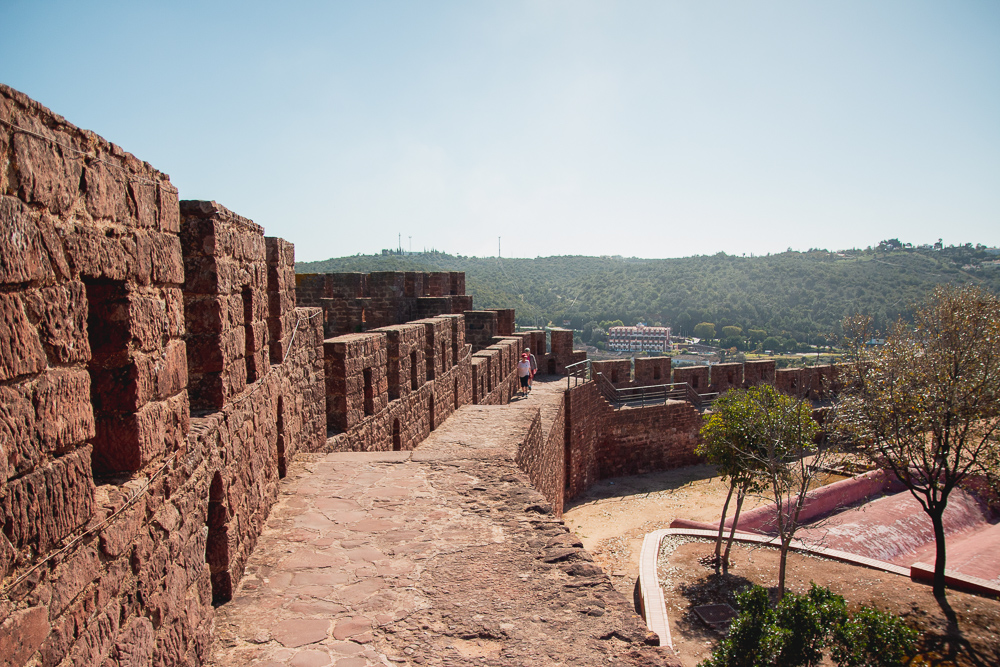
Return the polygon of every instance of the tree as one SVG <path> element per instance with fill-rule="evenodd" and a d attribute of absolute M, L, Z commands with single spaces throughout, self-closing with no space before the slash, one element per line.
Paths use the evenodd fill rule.
<path fill-rule="evenodd" d="M 743 334 L 743 331 L 741 327 L 733 325 L 727 326 L 722 326 L 722 334 L 723 338 L 742 338 Z"/>
<path fill-rule="evenodd" d="M 716 466 L 723 479 L 729 481 L 729 490 L 722 510 L 715 550 L 716 571 L 720 566 L 727 566 L 736 527 L 744 500 L 749 492 L 758 492 L 764 490 L 760 483 L 759 450 L 763 436 L 757 427 L 760 422 L 759 408 L 761 404 L 759 394 L 768 390 L 761 385 L 744 390 L 740 389 L 730 390 L 716 400 L 700 431 L 701 442 L 695 452 Z M 732 527 L 724 557 L 721 552 L 726 517 L 734 492 L 737 500 Z"/>
<path fill-rule="evenodd" d="M 857 317 L 845 322 L 853 365 L 852 381 L 837 405 L 836 420 L 840 431 L 856 442 L 873 462 L 897 476 L 931 519 L 935 535 L 936 553 L 933 592 L 939 598 L 945 595 L 946 542 L 942 518 L 951 492 L 971 475 L 982 474 L 996 480 L 996 462 L 1000 455 L 1000 298 L 976 287 L 945 286 L 935 289 L 928 301 L 916 310 L 913 326 L 897 321 L 881 347 L 868 344 L 874 338 L 870 319 Z"/>
<path fill-rule="evenodd" d="M 780 551 L 778 589 L 779 597 L 784 595 L 787 557 L 790 544 L 800 524 L 800 514 L 807 498 L 807 493 L 817 474 L 833 451 L 832 447 L 819 447 L 814 443 L 819 427 L 812 417 L 811 404 L 782 393 L 771 385 L 758 385 L 752 396 L 755 405 L 753 409 L 754 429 L 758 444 L 752 450 L 742 452 L 753 460 L 770 489 L 775 508 L 774 527 L 778 534 Z"/>
<path fill-rule="evenodd" d="M 702 322 L 694 326 L 694 336 L 700 339 L 707 340 L 714 339 L 716 336 L 716 329 L 714 323 Z"/>

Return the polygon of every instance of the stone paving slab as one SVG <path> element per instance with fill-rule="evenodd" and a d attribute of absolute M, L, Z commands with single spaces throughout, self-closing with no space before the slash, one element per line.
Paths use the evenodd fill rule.
<path fill-rule="evenodd" d="M 521 405 L 462 408 L 414 452 L 301 455 L 281 484 L 281 494 L 232 601 L 218 608 L 212 664 L 237 666 L 346 667 L 417 665 L 675 665 L 673 655 L 645 643 L 655 639 L 573 534 L 547 510 L 545 501 L 511 460 L 518 440 L 539 413 L 526 402 Z"/>

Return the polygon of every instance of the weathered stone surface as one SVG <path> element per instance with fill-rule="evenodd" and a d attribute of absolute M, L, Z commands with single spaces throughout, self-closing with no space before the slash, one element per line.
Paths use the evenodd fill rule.
<path fill-rule="evenodd" d="M 49 605 L 50 617 L 54 618 L 62 613 L 85 588 L 96 579 L 101 570 L 100 558 L 97 552 L 93 547 L 88 546 L 75 553 L 64 563 L 57 567 L 51 576 L 50 581 L 52 595 Z"/>
<path fill-rule="evenodd" d="M 135 413 L 100 419 L 97 424 L 94 457 L 101 470 L 110 471 L 137 470 L 159 456 L 165 451 L 176 449 L 183 441 L 188 428 L 190 416 L 186 392 L 182 392 L 167 400 L 147 403 Z"/>
<path fill-rule="evenodd" d="M 2 196 L 0 200 L 0 283 L 18 283 L 42 280 L 52 275 L 52 268 L 41 235 L 30 210 L 20 201 L 12 197 Z"/>
<path fill-rule="evenodd" d="M 121 632 L 115 644 L 110 657 L 114 662 L 110 663 L 115 667 L 145 667 L 150 664 L 155 648 L 155 633 L 152 622 L 148 619 L 140 616 L 131 618 Z"/>
<path fill-rule="evenodd" d="M 87 209 L 92 216 L 116 221 L 127 220 L 130 216 L 129 203 L 125 183 L 120 170 L 112 168 L 101 162 L 92 162 L 84 168 L 83 180 Z"/>
<path fill-rule="evenodd" d="M 36 414 L 35 424 L 38 440 L 44 452 L 59 452 L 73 445 L 82 443 L 95 435 L 94 417 L 90 401 L 91 382 L 89 373 L 81 368 L 70 370 L 53 370 L 43 375 L 36 385 L 34 399 Z"/>
<path fill-rule="evenodd" d="M 45 288 L 26 293 L 24 301 L 28 316 L 38 329 L 40 339 L 53 365 L 89 361 L 91 354 L 87 333 L 87 319 L 88 313 L 86 291 L 82 282 L 71 282 L 66 284 Z"/>
<path fill-rule="evenodd" d="M 4 665 L 19 666 L 24 665 L 33 654 L 39 649 L 49 632 L 48 610 L 43 606 L 36 606 L 30 608 L 14 612 L 0 626 L 0 658 L 4 658 Z"/>
<path fill-rule="evenodd" d="M 20 299 L 14 294 L 0 294 L 0 381 L 11 379 L 22 375 L 37 373 L 43 370 L 46 365 L 45 354 L 36 329 L 31 323 L 25 313 Z"/>
<path fill-rule="evenodd" d="M 64 132 L 50 130 L 35 119 L 22 118 L 21 122 L 27 124 L 34 133 L 42 135 L 45 139 L 25 133 L 16 133 L 13 138 L 13 144 L 18 193 L 25 201 L 41 203 L 54 213 L 61 213 L 68 210 L 78 195 L 83 163 L 82 157 L 79 153 L 57 144 L 78 148 L 76 138 Z"/>
<path fill-rule="evenodd" d="M 489 664 L 551 664 L 550 656 L 579 665 L 670 665 L 658 650 L 645 645 L 646 628 L 566 528 L 552 514 L 523 508 L 547 505 L 513 461 L 519 442 L 509 437 L 537 437 L 538 409 L 526 405 L 523 411 L 499 406 L 462 409 L 404 460 L 397 452 L 309 456 L 307 464 L 292 464 L 280 498 L 232 604 L 220 607 L 213 665 L 246 665 L 289 660 L 278 644 L 302 646 L 306 640 L 284 641 L 276 634 L 323 613 L 323 626 L 307 639 L 317 641 L 331 619 L 333 638 L 344 643 L 309 645 L 308 660 L 328 660 L 335 646 L 358 658 L 357 665 L 375 665 L 418 656 L 433 664 L 466 664 L 470 655 L 489 656 Z M 312 600 L 335 600 L 343 605 L 318 611 Z M 474 639 L 477 653 L 469 653 Z"/>
<path fill-rule="evenodd" d="M 2 442 L 2 456 L 0 456 L 0 480 L 5 480 L 15 474 L 30 470 L 41 457 L 35 437 L 35 411 L 30 399 L 31 391 L 30 386 L 14 386 L 0 386 L 0 442 Z"/>
<path fill-rule="evenodd" d="M 27 548 L 44 551 L 53 547 L 64 537 L 88 521 L 94 512 L 93 491 L 89 446 L 84 446 L 41 467 L 28 474 L 7 483 L 7 496 L 0 509 L 12 543 L 17 550 Z"/>

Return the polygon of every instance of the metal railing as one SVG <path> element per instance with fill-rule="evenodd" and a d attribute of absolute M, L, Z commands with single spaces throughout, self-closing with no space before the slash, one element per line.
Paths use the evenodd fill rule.
<path fill-rule="evenodd" d="M 718 393 L 698 394 L 688 383 L 672 383 L 660 385 L 619 388 L 614 386 L 602 373 L 594 373 L 593 378 L 600 393 L 616 410 L 625 407 L 641 407 L 664 404 L 668 400 L 686 400 L 699 409 L 704 409 L 710 406 L 718 396 Z"/>
<path fill-rule="evenodd" d="M 575 386 L 581 382 L 586 382 L 592 380 L 592 371 L 591 360 L 585 358 L 585 360 L 568 365 L 564 368 L 567 374 L 567 389 L 571 388 L 571 386 Z"/>

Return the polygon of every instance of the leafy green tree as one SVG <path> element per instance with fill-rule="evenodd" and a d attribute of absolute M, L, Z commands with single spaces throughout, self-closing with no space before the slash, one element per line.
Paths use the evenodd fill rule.
<path fill-rule="evenodd" d="M 773 336 L 771 336 L 764 339 L 762 343 L 763 350 L 770 350 L 776 352 L 784 352 L 784 342 L 778 338 Z"/>
<path fill-rule="evenodd" d="M 854 370 L 835 412 L 841 431 L 862 449 L 873 462 L 894 474 L 907 488 L 931 519 L 936 541 L 936 553 L 933 592 L 939 598 L 945 595 L 946 540 L 942 518 L 952 491 L 972 474 L 983 474 L 996 479 L 995 463 L 1000 455 L 1000 298 L 975 286 L 958 287 L 948 286 L 936 289 L 928 301 L 917 310 L 913 327 L 897 321 L 881 346 L 868 344 L 874 336 L 870 319 L 858 317 L 844 324 L 852 336 L 849 343 Z"/>
<path fill-rule="evenodd" d="M 715 465 L 722 478 L 729 482 L 729 490 L 722 510 L 715 550 L 716 569 L 727 566 L 736 527 L 744 501 L 748 493 L 762 491 L 762 469 L 759 463 L 762 454 L 760 449 L 764 435 L 758 427 L 761 417 L 759 409 L 762 403 L 759 394 L 770 390 L 761 385 L 745 389 L 729 390 L 717 399 L 711 412 L 706 414 L 704 423 L 700 431 L 701 441 L 696 450 L 697 454 L 706 457 L 708 462 Z M 729 538 L 724 557 L 721 549 L 728 509 L 734 494 L 737 502 Z"/>
<path fill-rule="evenodd" d="M 782 393 L 772 386 L 764 384 L 753 387 L 756 391 L 749 395 L 755 405 L 752 409 L 753 428 L 759 445 L 741 454 L 754 459 L 754 464 L 769 487 L 775 508 L 774 524 L 778 534 L 780 552 L 778 586 L 779 597 L 784 595 L 788 549 L 795 533 L 800 525 L 800 515 L 810 485 L 833 451 L 831 447 L 819 448 L 814 442 L 819 426 L 812 417 L 812 404 Z"/>
<path fill-rule="evenodd" d="M 750 339 L 755 342 L 760 342 L 764 340 L 767 336 L 767 332 L 763 329 L 759 329 L 751 328 L 748 332 Z"/>
<path fill-rule="evenodd" d="M 722 338 L 742 338 L 743 334 L 743 331 L 741 327 L 733 325 L 722 326 Z"/>
<path fill-rule="evenodd" d="M 716 338 L 716 329 L 714 324 L 709 322 L 702 322 L 694 326 L 694 336 L 704 340 L 710 340 Z"/>

